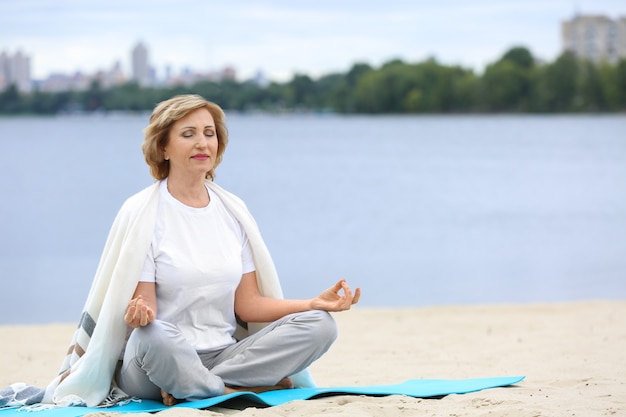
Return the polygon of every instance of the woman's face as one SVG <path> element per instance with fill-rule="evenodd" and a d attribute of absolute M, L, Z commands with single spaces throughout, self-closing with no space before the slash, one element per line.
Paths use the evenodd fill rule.
<path fill-rule="evenodd" d="M 214 166 L 218 148 L 218 140 L 214 120 L 208 109 L 201 108 L 193 111 L 173 124 L 170 130 L 168 141 L 164 149 L 164 157 L 169 160 L 170 167 L 169 176 L 200 176 L 204 178 L 207 172 L 211 170 Z"/>

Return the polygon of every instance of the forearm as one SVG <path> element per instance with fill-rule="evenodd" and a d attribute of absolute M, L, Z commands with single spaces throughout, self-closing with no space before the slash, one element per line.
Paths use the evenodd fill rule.
<path fill-rule="evenodd" d="M 293 313 L 308 311 L 312 309 L 312 300 L 276 299 L 258 295 L 244 305 L 236 305 L 236 311 L 238 316 L 245 322 L 271 322 Z"/>

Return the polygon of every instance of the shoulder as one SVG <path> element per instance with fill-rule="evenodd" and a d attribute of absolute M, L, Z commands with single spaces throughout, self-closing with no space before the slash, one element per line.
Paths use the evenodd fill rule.
<path fill-rule="evenodd" d="M 138 212 L 156 196 L 158 195 L 159 185 L 159 181 L 156 182 L 140 191 L 126 199 L 119 211 L 121 215 L 122 214 L 126 214 L 131 215 Z"/>
<path fill-rule="evenodd" d="M 207 181 L 206 184 L 209 188 L 217 194 L 219 198 L 223 200 L 227 205 L 235 204 L 242 207 L 245 207 L 245 203 L 241 198 L 230 192 L 226 190 L 212 181 Z"/>

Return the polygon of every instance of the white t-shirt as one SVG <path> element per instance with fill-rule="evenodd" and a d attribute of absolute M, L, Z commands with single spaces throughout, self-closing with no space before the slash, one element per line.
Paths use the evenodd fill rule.
<path fill-rule="evenodd" d="M 160 183 L 160 197 L 157 220 L 151 246 L 139 280 L 145 282 L 155 282 L 158 309 L 157 318 L 177 325 L 192 346 L 199 352 L 222 348 L 235 342 L 233 336 L 236 326 L 234 310 L 234 295 L 243 274 L 256 270 L 247 237 L 238 222 L 215 193 L 208 188 L 210 202 L 205 208 L 192 208 L 175 199 L 167 190 L 167 179 Z"/>

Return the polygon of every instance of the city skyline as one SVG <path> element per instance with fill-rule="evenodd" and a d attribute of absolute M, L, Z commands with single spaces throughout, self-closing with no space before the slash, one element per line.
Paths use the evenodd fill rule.
<path fill-rule="evenodd" d="M 218 81 L 227 79 L 236 81 L 236 69 L 228 66 L 212 71 L 195 71 L 190 68 L 184 68 L 177 74 L 167 67 L 163 69 L 161 76 L 157 76 L 157 70 L 151 63 L 149 47 L 141 42 L 137 42 L 128 52 L 129 69 L 125 73 L 122 69 L 122 65 L 120 60 L 115 61 L 111 67 L 98 69 L 90 73 L 78 71 L 68 73 L 54 72 L 43 78 L 35 79 L 31 76 L 31 56 L 19 50 L 12 54 L 5 51 L 0 51 L 0 92 L 12 84 L 16 85 L 18 91 L 28 93 L 35 89 L 46 92 L 55 92 L 73 90 L 84 90 L 90 87 L 95 80 L 103 88 L 109 88 L 135 80 L 141 87 L 160 86 L 189 85 L 205 80 Z M 263 86 L 267 81 L 261 72 L 252 80 Z"/>
<path fill-rule="evenodd" d="M 444 64 L 464 66 L 480 71 L 513 46 L 526 46 L 539 60 L 553 60 L 562 50 L 560 26 L 577 12 L 585 14 L 602 14 L 612 18 L 626 15 L 626 5 L 617 0 L 581 1 L 512 1 L 505 3 L 489 0 L 480 0 L 469 5 L 461 1 L 444 1 L 436 5 L 394 0 L 384 4 L 318 2 L 313 6 L 274 0 L 259 4 L 243 1 L 234 6 L 199 3 L 191 0 L 180 0 L 175 6 L 149 3 L 142 0 L 127 5 L 118 0 L 89 2 L 89 6 L 74 0 L 60 0 L 52 4 L 39 0 L 0 3 L 0 51 L 11 53 L 21 51 L 32 58 L 32 78 L 41 79 L 53 73 L 92 73 L 111 68 L 119 61 L 124 74 L 131 74 L 130 51 L 139 41 L 148 46 L 151 65 L 162 78 L 167 67 L 171 73 L 180 73 L 185 68 L 200 72 L 215 71 L 228 66 L 236 68 L 240 79 L 249 79 L 262 70 L 270 80 L 284 81 L 297 72 L 317 76 L 332 72 L 346 72 L 354 63 L 361 62 L 376 66 L 394 58 L 415 62 L 433 57 Z"/>
<path fill-rule="evenodd" d="M 126 75 L 122 69 L 121 60 L 116 60 L 110 69 L 102 68 L 91 74 L 85 74 L 78 72 L 71 74 L 52 73 L 44 80 L 33 80 L 41 85 L 56 78 L 70 78 L 78 75 L 93 79 L 98 79 L 105 86 L 120 84 L 129 80 L 133 80 L 144 86 L 159 84 L 190 84 L 199 79 L 236 79 L 236 68 L 226 66 L 219 71 L 203 72 L 195 71 L 191 68 L 182 68 L 179 74 L 174 73 L 168 64 L 160 70 L 152 65 L 149 46 L 142 42 L 137 42 L 130 51 L 130 67 Z M 579 56 L 598 62 L 604 60 L 614 63 L 619 59 L 626 57 L 626 15 L 614 20 L 604 15 L 587 15 L 577 14 L 572 19 L 563 21 L 561 25 L 562 39 L 562 50 L 568 50 Z M 30 81 L 30 66 L 31 56 L 18 49 L 13 56 L 4 51 L 0 51 L 0 68 L 7 58 L 13 60 L 17 72 L 21 73 L 21 79 L 16 80 L 19 85 Z M 262 84 L 267 81 L 263 72 L 259 70 L 252 79 Z M 22 86 L 21 90 L 28 90 Z"/>

